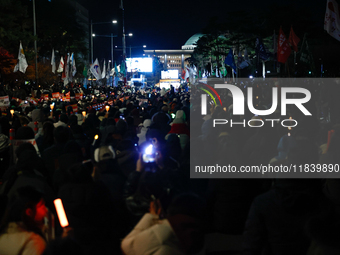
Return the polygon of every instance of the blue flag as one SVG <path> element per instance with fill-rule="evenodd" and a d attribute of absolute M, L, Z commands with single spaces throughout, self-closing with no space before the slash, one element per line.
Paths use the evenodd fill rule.
<path fill-rule="evenodd" d="M 225 60 L 225 64 L 231 66 L 229 67 L 233 68 L 235 73 L 236 73 L 236 67 L 234 58 L 233 51 L 231 48 Z"/>
<path fill-rule="evenodd" d="M 259 59 L 263 60 L 267 60 L 269 58 L 269 54 L 268 54 L 266 49 L 262 41 L 262 39 L 258 38 L 256 40 L 255 47 L 257 55 L 259 58 Z"/>

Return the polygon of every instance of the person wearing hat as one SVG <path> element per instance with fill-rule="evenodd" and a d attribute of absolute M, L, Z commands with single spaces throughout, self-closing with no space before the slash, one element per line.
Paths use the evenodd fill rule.
<path fill-rule="evenodd" d="M 170 133 L 171 134 L 176 134 L 179 136 L 180 140 L 181 148 L 184 149 L 186 145 L 189 141 L 190 137 L 190 130 L 187 125 L 185 121 L 186 121 L 186 116 L 183 110 L 179 110 L 176 112 L 176 116 L 171 125 L 171 129 L 166 137 L 166 140 Z"/>

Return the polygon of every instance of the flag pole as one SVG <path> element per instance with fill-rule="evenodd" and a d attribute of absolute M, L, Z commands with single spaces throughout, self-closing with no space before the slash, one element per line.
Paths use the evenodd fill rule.
<path fill-rule="evenodd" d="M 36 19 L 35 4 L 35 0 L 32 1 L 33 5 L 33 21 L 34 37 L 34 43 L 35 59 L 35 75 L 36 85 L 38 85 L 38 69 L 37 56 L 38 58 L 37 53 L 38 55 L 37 51 L 37 47 L 36 30 Z"/>

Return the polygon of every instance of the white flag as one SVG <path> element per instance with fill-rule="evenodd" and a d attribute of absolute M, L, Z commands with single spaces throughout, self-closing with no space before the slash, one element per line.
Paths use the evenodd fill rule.
<path fill-rule="evenodd" d="M 334 0 L 327 0 L 326 10 L 324 24 L 324 28 L 331 36 L 340 41 L 340 22 L 338 5 L 336 1 Z"/>
<path fill-rule="evenodd" d="M 61 56 L 60 61 L 60 62 L 57 72 L 63 72 L 64 68 L 64 63 L 63 56 Z"/>
<path fill-rule="evenodd" d="M 21 42 L 20 43 L 18 57 L 18 62 L 14 69 L 14 72 L 21 71 L 19 72 L 25 73 L 28 66 L 24 53 Z"/>
<path fill-rule="evenodd" d="M 90 70 L 94 77 L 98 80 L 102 79 L 101 78 L 101 72 L 98 60 L 97 58 L 94 63 L 90 66 Z"/>
<path fill-rule="evenodd" d="M 55 57 L 54 48 L 52 51 L 51 63 L 52 67 L 52 72 L 55 73 L 56 69 Z"/>
<path fill-rule="evenodd" d="M 72 54 L 72 68 L 71 66 L 72 70 L 72 76 L 76 76 L 75 75 L 77 71 L 76 68 L 75 59 L 73 53 Z"/>
<path fill-rule="evenodd" d="M 101 77 L 103 80 L 106 76 L 106 61 L 104 60 L 103 70 L 101 76 Z"/>
<path fill-rule="evenodd" d="M 110 66 L 110 62 L 109 61 L 108 66 L 106 73 L 106 79 L 109 79 L 110 77 L 111 70 Z"/>
<path fill-rule="evenodd" d="M 66 79 L 66 85 L 68 83 L 70 75 L 69 74 L 70 69 L 69 71 L 70 61 L 70 57 L 69 52 L 66 57 L 66 61 L 65 74 L 66 78 L 65 77 L 64 84 Z"/>

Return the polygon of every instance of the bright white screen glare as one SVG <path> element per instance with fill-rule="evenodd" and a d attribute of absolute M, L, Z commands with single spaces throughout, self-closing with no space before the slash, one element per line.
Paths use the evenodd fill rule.
<path fill-rule="evenodd" d="M 130 72 L 134 72 L 138 71 L 139 72 L 151 72 L 153 71 L 152 58 L 126 58 L 127 71 Z"/>
<path fill-rule="evenodd" d="M 168 70 L 166 71 L 161 71 L 161 79 L 177 79 L 179 78 L 179 74 L 178 70 Z"/>
<path fill-rule="evenodd" d="M 146 147 L 145 152 L 145 154 L 150 155 L 153 153 L 153 145 L 148 145 L 150 146 Z"/>

